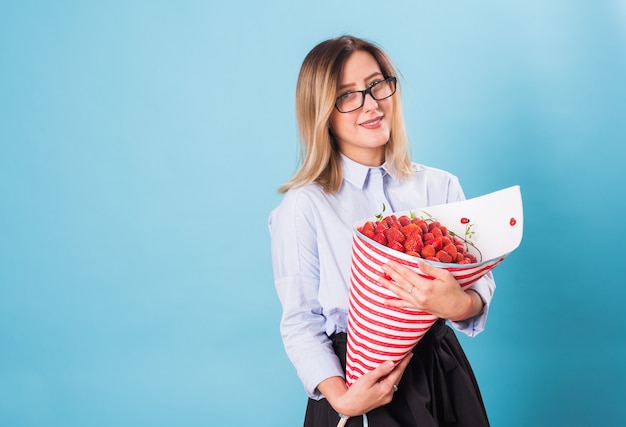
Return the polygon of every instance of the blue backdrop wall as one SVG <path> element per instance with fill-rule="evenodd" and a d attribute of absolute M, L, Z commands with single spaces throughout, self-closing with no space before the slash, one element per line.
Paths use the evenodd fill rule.
<path fill-rule="evenodd" d="M 486 331 L 476 339 L 461 339 L 474 366 L 494 427 L 625 425 L 626 337 L 623 326 L 626 293 L 621 270 L 625 259 L 624 238 L 626 131 L 626 2 L 569 0 L 509 2 L 489 1 L 246 1 L 7 1 L 0 2 L 0 426 L 301 426 L 306 395 L 283 351 L 278 331 L 280 307 L 274 292 L 266 222 L 269 212 L 281 200 L 275 189 L 292 175 L 297 162 L 297 136 L 293 111 L 294 85 L 303 56 L 320 40 L 349 33 L 376 41 L 390 53 L 402 73 L 405 109 L 415 160 L 458 174 L 469 198 L 519 183 L 525 203 L 525 232 L 522 246 L 496 269 L 498 288 Z"/>

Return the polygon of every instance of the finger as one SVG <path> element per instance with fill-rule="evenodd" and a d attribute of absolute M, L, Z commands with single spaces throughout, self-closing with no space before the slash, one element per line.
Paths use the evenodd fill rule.
<path fill-rule="evenodd" d="M 398 292 L 403 291 L 408 292 L 403 286 L 397 282 L 390 276 L 380 276 L 378 283 L 380 285 L 392 292 L 396 294 L 398 297 L 403 298 Z M 412 284 L 403 284 L 409 289 L 407 290 L 412 290 Z"/>
<path fill-rule="evenodd" d="M 393 385 L 397 385 L 399 382 L 405 370 L 413 357 L 413 353 L 409 352 L 394 368 L 384 381 L 389 382 Z"/>
<path fill-rule="evenodd" d="M 448 273 L 446 270 L 436 267 L 421 260 L 417 262 L 418 267 L 424 274 L 428 275 L 430 279 L 442 279 L 444 275 Z"/>
<path fill-rule="evenodd" d="M 414 303 L 407 302 L 406 300 L 400 299 L 386 299 L 384 302 L 385 306 L 407 309 L 419 309 L 419 307 Z"/>
<path fill-rule="evenodd" d="M 383 270 L 392 280 L 386 280 L 393 286 L 400 287 L 404 291 L 410 293 L 413 287 L 413 283 L 419 276 L 412 270 L 400 264 L 390 260 L 389 262 L 380 266 Z M 396 291 L 388 286 L 387 286 L 389 290 Z"/>
<path fill-rule="evenodd" d="M 390 374 L 394 370 L 395 366 L 394 362 L 390 361 L 385 361 L 373 370 L 363 375 L 360 379 L 363 382 L 367 383 L 371 386 L 377 383 Z"/>

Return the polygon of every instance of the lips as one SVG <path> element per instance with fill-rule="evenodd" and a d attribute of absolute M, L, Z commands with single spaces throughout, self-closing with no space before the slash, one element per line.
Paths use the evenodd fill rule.
<path fill-rule="evenodd" d="M 382 122 L 383 116 L 379 116 L 370 120 L 368 120 L 359 124 L 361 126 L 370 129 L 376 128 L 380 127 L 380 126 Z"/>

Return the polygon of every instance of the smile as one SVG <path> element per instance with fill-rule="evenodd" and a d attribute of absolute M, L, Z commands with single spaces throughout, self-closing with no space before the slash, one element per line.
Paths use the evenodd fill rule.
<path fill-rule="evenodd" d="M 380 126 L 382 122 L 383 117 L 381 116 L 366 122 L 360 123 L 360 126 L 367 128 L 376 128 Z"/>

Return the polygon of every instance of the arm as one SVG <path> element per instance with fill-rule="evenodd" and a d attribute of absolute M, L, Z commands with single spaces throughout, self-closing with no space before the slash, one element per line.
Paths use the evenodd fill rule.
<path fill-rule="evenodd" d="M 348 417 L 357 416 L 389 403 L 393 399 L 394 385 L 398 384 L 413 354 L 410 353 L 396 365 L 390 361 L 385 362 L 372 371 L 365 374 L 355 381 L 349 389 L 342 377 L 331 377 L 321 382 L 318 387 L 331 405 L 337 412 Z"/>
<path fill-rule="evenodd" d="M 463 290 L 450 272 L 443 269 L 437 268 L 423 262 L 418 263 L 420 270 L 432 277 L 432 280 L 422 277 L 411 269 L 394 262 L 383 265 L 383 269 L 394 281 L 381 278 L 380 284 L 397 295 L 402 300 L 388 300 L 387 304 L 398 307 L 409 308 L 415 308 L 429 312 L 441 318 L 450 319 L 459 325 L 459 330 L 472 328 L 468 335 L 474 335 L 480 332 L 484 327 L 488 305 L 492 295 L 495 284 L 489 274 L 477 282 L 468 289 Z"/>
<path fill-rule="evenodd" d="M 296 369 L 308 395 L 313 398 L 318 399 L 322 397 L 316 387 L 324 379 L 335 376 L 344 376 L 339 360 L 333 351 L 332 344 L 326 333 L 326 321 L 321 304 L 318 298 L 319 288 L 319 262 L 315 223 L 311 213 L 315 211 L 306 197 L 300 197 L 299 192 L 290 192 L 285 197 L 280 206 L 270 215 L 269 226 L 271 238 L 272 260 L 276 290 L 283 309 L 280 325 L 280 330 L 287 355 Z"/>

